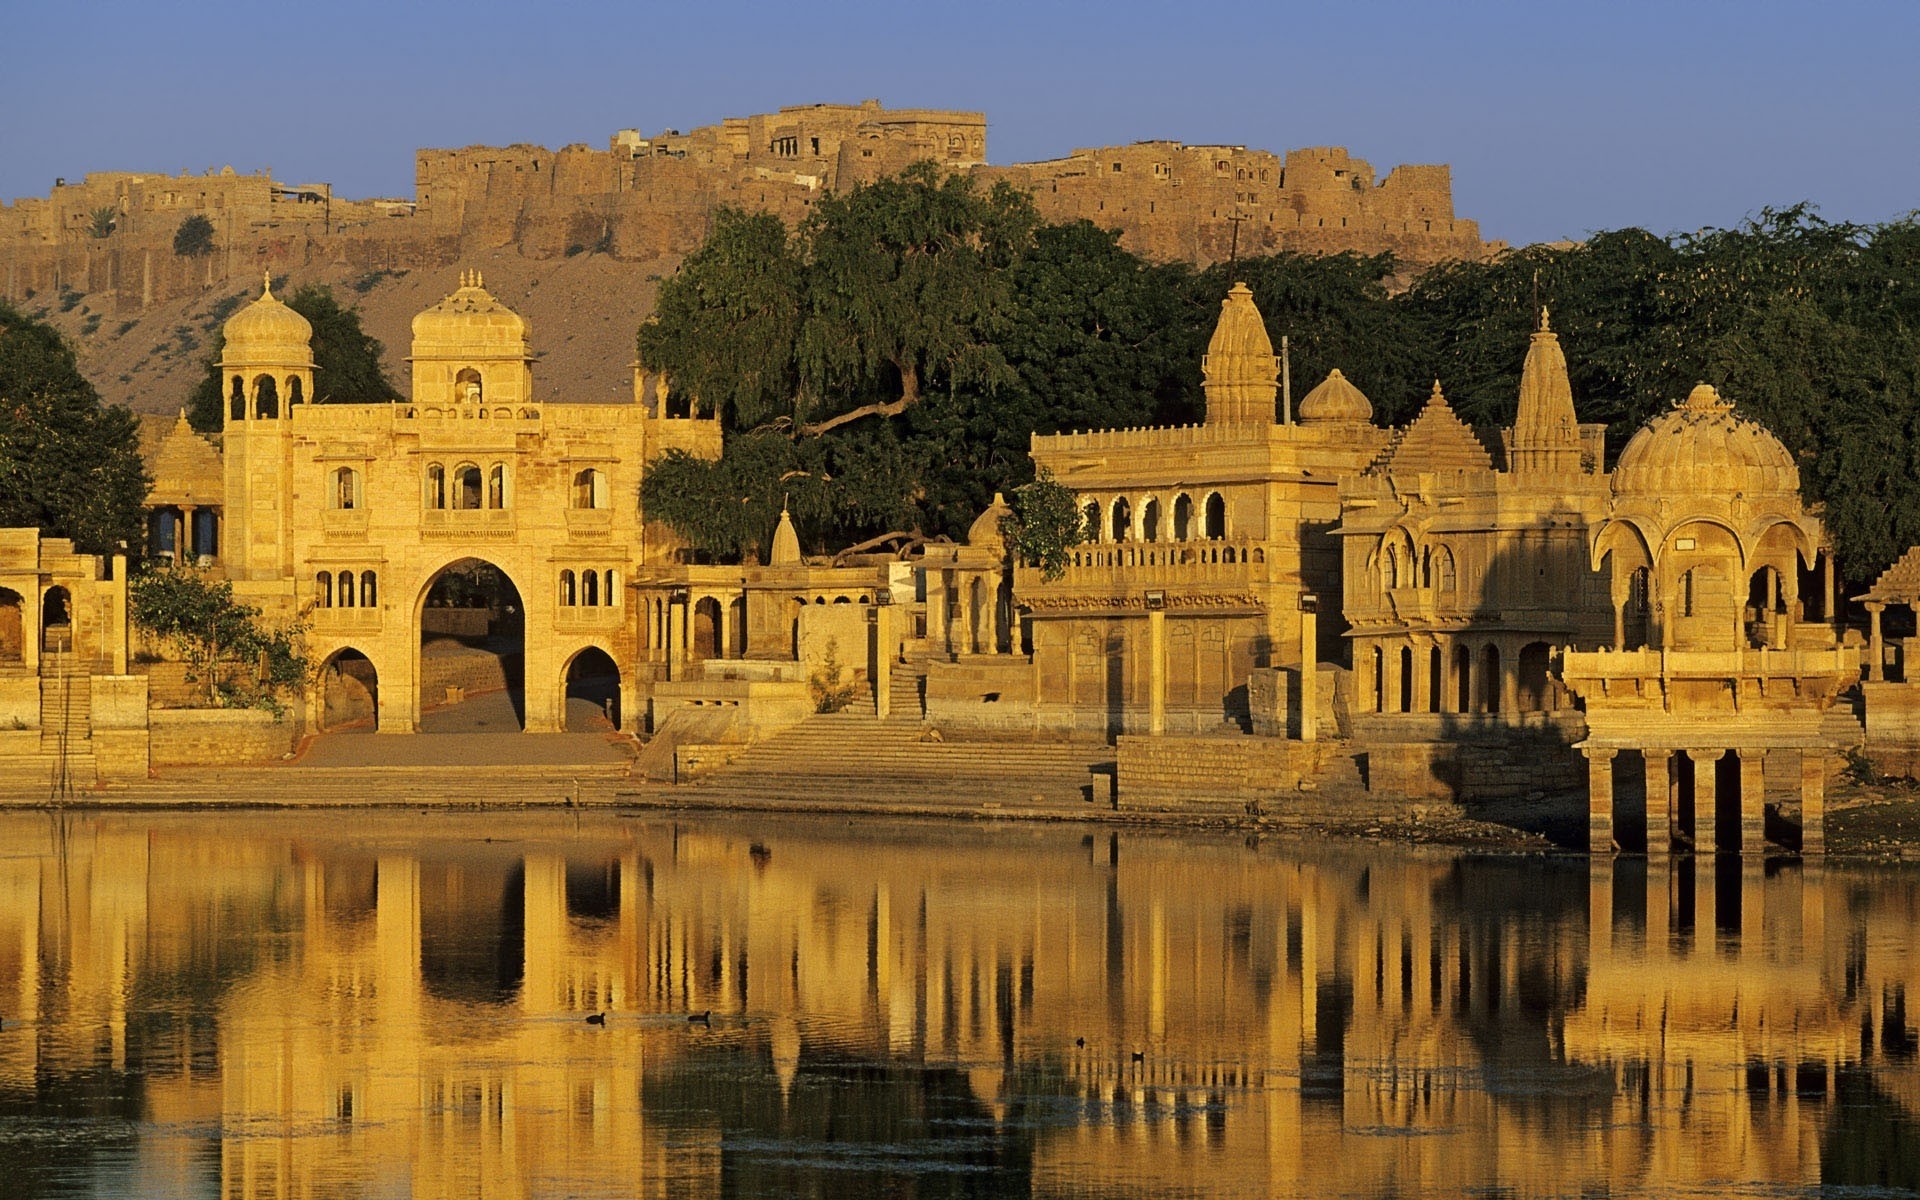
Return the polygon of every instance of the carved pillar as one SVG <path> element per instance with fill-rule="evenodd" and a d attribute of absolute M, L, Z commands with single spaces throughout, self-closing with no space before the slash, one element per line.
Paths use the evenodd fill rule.
<path fill-rule="evenodd" d="M 1401 712 L 1401 658 L 1399 646 L 1394 645 L 1389 648 L 1383 644 L 1381 663 L 1380 711 L 1387 713 Z"/>
<path fill-rule="evenodd" d="M 1300 615 L 1300 629 L 1301 671 L 1299 692 L 1300 698 L 1300 736 L 1302 741 L 1311 742 L 1317 740 L 1317 611 L 1311 607 L 1304 607 Z"/>
<path fill-rule="evenodd" d="M 1612 763 L 1616 750 L 1609 748 L 1585 748 L 1584 752 L 1589 762 L 1589 838 L 1590 852 L 1595 855 L 1609 854 L 1614 850 L 1613 773 Z"/>
<path fill-rule="evenodd" d="M 891 672 L 895 651 L 893 608 L 891 604 L 878 604 L 874 612 L 874 638 L 873 663 L 870 675 L 875 693 L 876 716 L 884 721 L 890 714 Z"/>
<path fill-rule="evenodd" d="M 1645 766 L 1646 845 L 1649 856 L 1665 857 L 1674 841 L 1671 769 L 1671 751 L 1660 749 L 1644 749 L 1642 753 Z"/>
<path fill-rule="evenodd" d="M 1741 827 L 1741 842 L 1739 850 L 1742 855 L 1760 856 L 1764 851 L 1765 836 L 1764 821 L 1764 751 L 1756 749 L 1738 750 L 1740 770 L 1740 788 L 1739 807 Z"/>
<path fill-rule="evenodd" d="M 1882 678 L 1884 655 L 1881 620 L 1883 605 L 1879 602 L 1869 601 L 1866 606 L 1870 617 L 1870 644 L 1865 676 L 1866 681 L 1876 681 Z"/>
<path fill-rule="evenodd" d="M 1432 693 L 1431 680 L 1431 646 L 1423 646 L 1416 642 L 1413 647 L 1411 664 L 1413 672 L 1409 710 L 1415 712 L 1427 712 L 1434 710 L 1429 706 Z"/>
<path fill-rule="evenodd" d="M 1518 712 L 1518 657 L 1517 652 L 1510 653 L 1510 647 L 1502 647 L 1498 685 L 1500 692 L 1499 711 L 1504 714 L 1514 714 Z"/>
<path fill-rule="evenodd" d="M 183 563 L 192 563 L 197 561 L 195 518 L 197 506 L 190 504 L 181 505 L 181 527 L 178 537 L 179 561 Z"/>
<path fill-rule="evenodd" d="M 1822 553 L 1823 614 L 1828 624 L 1838 631 L 1839 625 L 1839 614 L 1837 610 L 1837 597 L 1834 561 L 1832 551 L 1828 550 Z"/>
<path fill-rule="evenodd" d="M 1824 785 L 1826 773 L 1826 751 L 1819 748 L 1805 748 L 1800 751 L 1801 761 L 1802 855 L 1824 855 Z"/>
<path fill-rule="evenodd" d="M 670 598 L 666 610 L 666 627 L 665 632 L 668 655 L 668 680 L 679 681 L 684 677 L 686 657 L 685 648 L 685 631 L 687 612 L 687 601 L 679 598 Z"/>
<path fill-rule="evenodd" d="M 1716 835 L 1717 793 L 1716 764 L 1726 751 L 1722 749 L 1690 749 L 1685 752 L 1692 761 L 1694 778 L 1694 846 L 1697 855 L 1710 856 L 1716 852 Z M 1702 868 L 1711 871 L 1711 863 Z"/>
<path fill-rule="evenodd" d="M 1166 684 L 1165 643 L 1165 612 L 1158 609 L 1148 610 L 1149 733 L 1155 735 L 1164 734 Z"/>
<path fill-rule="evenodd" d="M 1782 593 L 1779 646 L 1789 648 L 1793 643 L 1794 627 L 1803 617 L 1800 605 L 1799 580 L 1796 560 L 1781 576 Z"/>

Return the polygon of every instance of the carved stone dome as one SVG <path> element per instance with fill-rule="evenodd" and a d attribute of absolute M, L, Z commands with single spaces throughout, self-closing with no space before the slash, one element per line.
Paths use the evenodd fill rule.
<path fill-rule="evenodd" d="M 1366 422 L 1371 420 L 1373 410 L 1369 399 L 1338 370 L 1334 369 L 1325 380 L 1306 394 L 1299 403 L 1297 415 L 1300 422 Z"/>
<path fill-rule="evenodd" d="M 1800 482 L 1797 465 L 1787 448 L 1761 424 L 1733 415 L 1733 405 L 1708 384 L 1696 385 L 1685 401 L 1647 422 L 1626 445 L 1612 474 L 1614 494 L 1673 499 L 1695 495 L 1798 493 Z"/>
<path fill-rule="evenodd" d="M 1001 520 L 1013 512 L 1001 493 L 996 492 L 991 503 L 975 520 L 970 526 L 967 537 L 967 544 L 972 547 L 983 548 L 1002 553 L 1005 548 L 1005 538 L 1001 528 Z"/>
<path fill-rule="evenodd" d="M 225 342 L 222 360 L 231 364 L 305 365 L 309 362 L 312 331 L 310 322 L 271 293 L 269 278 L 261 296 L 230 318 L 223 327 Z"/>
<path fill-rule="evenodd" d="M 451 358 L 479 360 L 521 359 L 530 358 L 530 327 L 525 318 L 496 299 L 484 288 L 479 271 L 462 272 L 460 287 L 438 303 L 418 313 L 412 320 L 413 357 L 420 358 Z"/>

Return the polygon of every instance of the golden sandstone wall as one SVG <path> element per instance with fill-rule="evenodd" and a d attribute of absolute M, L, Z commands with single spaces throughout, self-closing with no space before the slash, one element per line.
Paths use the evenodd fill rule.
<path fill-rule="evenodd" d="M 229 280 L 319 264 L 375 271 L 451 264 L 481 248 L 509 248 L 537 260 L 596 250 L 636 262 L 685 253 L 705 236 L 712 211 L 724 203 L 800 221 L 818 196 L 891 174 L 922 159 L 1026 190 L 1050 220 L 1085 218 L 1122 231 L 1124 245 L 1151 258 L 1205 261 L 1276 250 L 1390 252 L 1417 266 L 1488 253 L 1475 222 L 1454 216 L 1447 166 L 1402 166 L 1376 181 L 1372 166 L 1336 146 L 1275 152 L 1164 141 L 1074 151 L 1064 159 L 987 167 L 984 113 L 886 108 L 868 100 L 858 105 L 806 105 L 653 136 L 621 129 L 602 150 L 579 143 L 554 150 L 526 144 L 419 150 L 413 199 L 341 200 L 327 184 L 283 184 L 266 172 L 189 174 L 93 173 L 76 183 L 59 180 L 47 195 L 0 205 L 0 297 L 10 301 L 67 290 L 111 297 L 109 311 L 122 315 Z M 215 228 L 213 253 L 192 259 L 174 254 L 171 241 L 183 218 L 205 215 Z"/>

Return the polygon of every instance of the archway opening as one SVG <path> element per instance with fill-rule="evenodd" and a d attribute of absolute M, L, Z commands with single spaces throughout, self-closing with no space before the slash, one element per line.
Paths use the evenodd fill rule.
<path fill-rule="evenodd" d="M 429 581 L 420 610 L 419 729 L 424 733 L 469 733 L 520 730 L 525 722 L 524 657 L 524 605 L 518 589 L 502 570 L 483 560 L 467 557 L 446 566 Z"/>
<path fill-rule="evenodd" d="M 724 644 L 723 620 L 720 603 L 715 597 L 703 597 L 694 606 L 691 627 L 691 658 L 696 661 L 722 657 Z"/>
<path fill-rule="evenodd" d="M 621 729 L 620 680 L 617 666 L 606 652 L 596 647 L 588 647 L 575 656 L 567 666 L 565 680 L 564 729 L 568 732 L 609 732 Z"/>
<path fill-rule="evenodd" d="M 1399 653 L 1399 663 L 1398 710 L 1404 714 L 1413 711 L 1414 688 L 1413 669 L 1414 660 L 1412 647 L 1403 646 Z"/>
<path fill-rule="evenodd" d="M 1227 512 L 1225 499 L 1217 492 L 1209 495 L 1206 500 L 1204 515 L 1205 527 L 1204 536 L 1209 539 L 1220 539 L 1227 536 Z"/>
<path fill-rule="evenodd" d="M 1469 646 L 1461 644 L 1454 647 L 1455 712 L 1469 715 L 1473 710 L 1471 682 L 1471 666 L 1472 654 Z"/>
<path fill-rule="evenodd" d="M 0 662 L 21 662 L 24 658 L 24 601 L 20 593 L 0 587 Z"/>
<path fill-rule="evenodd" d="M 1523 647 L 1518 660 L 1518 709 L 1523 712 L 1542 712 L 1550 709 L 1549 648 L 1545 642 L 1532 642 Z"/>
<path fill-rule="evenodd" d="M 68 650 L 72 649 L 72 630 L 71 599 L 67 587 L 56 585 L 47 590 L 43 598 L 41 627 L 44 649 L 48 651 Z"/>
<path fill-rule="evenodd" d="M 1425 699 L 1427 712 L 1438 713 L 1443 710 L 1444 678 L 1444 661 L 1441 649 L 1437 646 L 1430 648 L 1428 656 L 1428 687 Z"/>
<path fill-rule="evenodd" d="M 319 724 L 322 733 L 352 729 L 375 730 L 378 718 L 378 678 L 373 663 L 360 651 L 348 647 L 329 657 L 321 668 L 319 681 L 321 697 Z"/>
<path fill-rule="evenodd" d="M 1500 710 L 1500 700 L 1502 684 L 1500 651 L 1496 645 L 1488 644 L 1483 650 L 1482 683 L 1482 706 L 1480 711 L 1497 714 Z"/>

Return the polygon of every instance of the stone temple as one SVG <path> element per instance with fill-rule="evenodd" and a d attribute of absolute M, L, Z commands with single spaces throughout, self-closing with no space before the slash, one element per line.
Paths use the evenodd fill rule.
<path fill-rule="evenodd" d="M 151 553 L 197 560 L 274 618 L 305 618 L 308 656 L 321 667 L 299 713 L 248 746 L 273 757 L 299 732 L 358 724 L 401 735 L 468 690 L 508 689 L 527 732 L 571 729 L 583 697 L 617 729 L 647 738 L 636 773 L 681 780 L 714 770 L 808 720 L 835 687 L 877 725 L 971 737 L 1110 744 L 1117 807 L 1241 810 L 1293 796 L 1532 804 L 1552 794 L 1585 793 L 1592 849 L 1758 849 L 1775 810 L 1791 844 L 1818 851 L 1835 748 L 1860 745 L 1896 770 L 1920 761 L 1920 701 L 1904 667 L 1907 638 L 1883 635 L 1880 613 L 1920 599 L 1913 555 L 1860 599 L 1873 617 L 1871 639 L 1844 627 L 1831 543 L 1781 442 L 1706 384 L 1645 424 L 1606 470 L 1604 426 L 1580 423 L 1562 343 L 1544 311 L 1526 346 L 1512 426 L 1485 437 L 1455 415 L 1440 384 L 1405 427 L 1375 425 L 1371 401 L 1338 370 L 1282 412 L 1273 343 L 1248 288 L 1231 289 L 1204 358 L 1205 420 L 1190 426 L 1035 435 L 1031 457 L 1076 495 L 1086 537 L 1055 578 L 1011 558 L 998 499 L 961 543 L 809 559 L 784 513 L 764 563 L 700 564 L 638 505 L 644 465 L 668 448 L 717 457 L 720 427 L 637 363 L 631 404 L 571 404 L 540 394 L 528 324 L 470 274 L 414 321 L 408 399 L 393 405 L 327 405 L 305 322 L 268 292 L 227 322 L 225 430 L 218 449 L 181 423 L 151 445 Z M 0 756 L 46 754 L 53 737 L 102 777 L 179 760 L 166 663 L 145 663 L 126 627 L 124 569 L 24 534 L 0 544 L 0 721 Z M 1849 689 L 1866 674 L 1864 721 Z"/>

